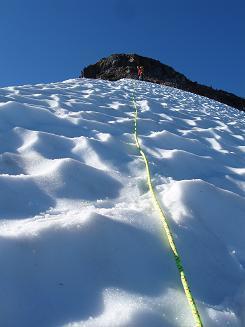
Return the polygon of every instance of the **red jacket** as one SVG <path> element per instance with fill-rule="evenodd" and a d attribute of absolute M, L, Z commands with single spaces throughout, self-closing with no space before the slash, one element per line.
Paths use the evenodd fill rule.
<path fill-rule="evenodd" d="M 143 68 L 142 67 L 138 67 L 138 76 L 141 76 L 143 73 Z"/>

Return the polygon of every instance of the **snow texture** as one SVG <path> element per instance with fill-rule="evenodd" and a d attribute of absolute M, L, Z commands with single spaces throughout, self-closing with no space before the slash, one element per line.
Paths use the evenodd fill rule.
<path fill-rule="evenodd" d="M 147 185 L 144 163 L 134 143 L 133 130 L 132 81 L 127 79 L 116 82 L 82 79 L 57 83 L 19 86 L 0 89 L 0 277 L 0 325 L 6 327 L 47 327 L 51 326 L 88 327 L 190 327 L 195 325 L 181 286 L 178 273 L 158 216 L 153 207 Z M 154 185 L 160 201 L 166 213 L 185 268 L 186 274 L 205 326 L 212 327 L 245 327 L 245 201 L 244 128 L 245 114 L 233 108 L 206 98 L 172 88 L 144 82 L 136 82 L 136 99 L 139 110 L 139 140 L 149 160 Z"/>

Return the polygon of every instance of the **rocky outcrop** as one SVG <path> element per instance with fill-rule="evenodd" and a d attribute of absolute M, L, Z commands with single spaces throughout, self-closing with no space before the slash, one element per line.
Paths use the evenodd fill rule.
<path fill-rule="evenodd" d="M 114 81 L 124 78 L 128 78 L 137 79 L 137 66 L 144 66 L 144 80 L 155 83 L 167 85 L 173 87 L 187 91 L 210 98 L 234 107 L 245 112 L 245 99 L 242 98 L 230 93 L 221 90 L 217 90 L 210 87 L 193 82 L 180 73 L 176 71 L 168 65 L 163 64 L 159 61 L 149 58 L 140 56 L 136 54 L 114 54 L 106 58 L 103 58 L 98 62 L 89 66 L 84 68 L 83 73 L 86 78 L 97 78 Z"/>

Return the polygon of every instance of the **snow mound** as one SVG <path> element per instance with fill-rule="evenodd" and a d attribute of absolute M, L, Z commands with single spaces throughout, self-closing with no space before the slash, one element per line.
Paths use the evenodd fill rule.
<path fill-rule="evenodd" d="M 135 146 L 133 135 L 132 81 L 127 79 L 115 82 L 81 79 L 48 84 L 18 86 L 0 89 L 0 249 L 1 268 L 0 281 L 0 325 L 13 327 L 52 326 L 114 327 L 143 326 L 188 327 L 195 325 L 183 292 L 176 267 L 158 216 L 153 207 L 147 184 L 144 164 Z M 139 108 L 138 130 L 140 142 L 149 160 L 153 181 L 161 203 L 168 217 L 182 259 L 192 292 L 199 308 L 205 326 L 214 327 L 223 326 L 240 327 L 245 325 L 245 248 L 244 241 L 245 219 L 245 176 L 244 155 L 245 115 L 237 110 L 209 99 L 168 87 L 144 82 L 136 82 L 136 98 Z"/>

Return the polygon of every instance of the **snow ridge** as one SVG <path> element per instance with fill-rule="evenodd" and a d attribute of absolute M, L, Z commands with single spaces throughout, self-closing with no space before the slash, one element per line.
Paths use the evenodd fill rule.
<path fill-rule="evenodd" d="M 134 326 L 192 326 L 193 322 L 166 239 L 163 239 L 159 218 L 153 208 L 147 187 L 144 165 L 134 144 L 133 131 L 133 110 L 130 104 L 133 83 L 127 79 L 116 82 L 82 79 L 55 83 L 0 88 L 0 218 L 1 265 L 0 326 Z M 138 128 L 141 145 L 148 157 L 155 185 L 162 205 L 167 212 L 177 245 L 180 250 L 188 278 L 205 326 L 244 326 L 245 282 L 244 211 L 245 176 L 244 157 L 245 114 L 237 110 L 209 99 L 168 87 L 144 82 L 136 82 L 137 103 L 140 107 Z"/>

